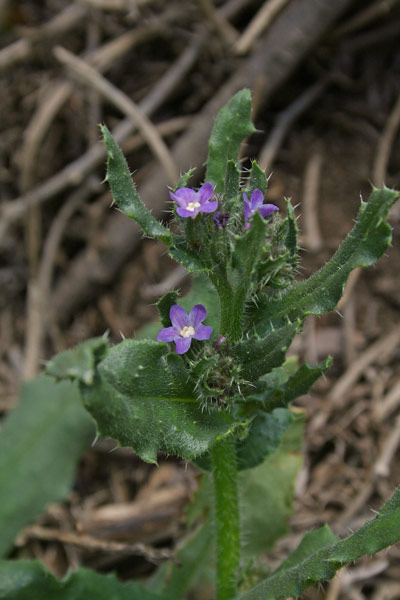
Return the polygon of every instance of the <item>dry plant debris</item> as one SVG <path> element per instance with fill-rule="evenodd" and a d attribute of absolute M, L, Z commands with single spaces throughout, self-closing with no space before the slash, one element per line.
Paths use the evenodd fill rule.
<path fill-rule="evenodd" d="M 1 33 L 0 70 L 2 97 L 0 155 L 0 357 L 0 411 L 4 416 L 15 404 L 20 378 L 33 376 L 53 353 L 109 329 L 112 339 L 132 335 L 156 314 L 150 303 L 171 281 L 186 290 L 188 282 L 183 271 L 174 272 L 160 245 L 139 238 L 137 228 L 109 207 L 110 199 L 101 181 L 104 176 L 104 150 L 99 142 L 98 122 L 107 122 L 127 154 L 144 199 L 158 217 L 168 218 L 167 186 L 175 181 L 179 169 L 202 164 L 213 116 L 230 95 L 244 85 L 254 88 L 256 134 L 242 150 L 243 162 L 254 156 L 272 173 L 268 200 L 279 203 L 286 194 L 298 202 L 304 248 L 302 276 L 323 263 L 345 233 L 357 208 L 359 194 L 368 195 L 369 182 L 400 186 L 399 127 L 400 2 L 341 0 L 331 4 L 311 0 L 244 0 L 176 2 L 112 0 L 48 1 L 23 0 L 5 3 L 0 16 Z M 295 546 L 303 530 L 327 521 L 338 534 L 354 528 L 386 499 L 400 479 L 399 290 L 400 217 L 393 213 L 394 243 L 388 257 L 366 273 L 353 277 L 339 311 L 306 327 L 294 350 L 312 361 L 334 353 L 336 362 L 326 378 L 302 404 L 307 414 L 305 464 L 298 482 L 297 507 L 292 520 L 293 534 L 279 544 L 269 564 Z M 66 503 L 50 507 L 40 521 L 20 534 L 17 555 L 40 558 L 56 574 L 81 564 L 117 570 L 125 577 L 150 573 L 153 562 L 169 556 L 182 533 L 182 514 L 196 487 L 196 473 L 169 459 L 156 471 L 139 463 L 131 452 L 113 449 L 99 441 L 84 457 L 73 494 Z M 342 573 L 324 590 L 310 590 L 304 598 L 381 600 L 400 597 L 397 546 L 381 556 Z"/>

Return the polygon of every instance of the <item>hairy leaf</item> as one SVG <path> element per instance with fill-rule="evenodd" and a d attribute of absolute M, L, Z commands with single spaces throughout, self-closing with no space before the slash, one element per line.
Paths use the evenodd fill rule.
<path fill-rule="evenodd" d="M 262 403 L 264 410 L 271 411 L 280 407 L 288 407 L 295 398 L 308 393 L 311 387 L 326 371 L 330 366 L 332 361 L 329 356 L 324 362 L 316 366 L 311 366 L 306 362 L 293 374 L 281 379 L 276 380 L 276 372 L 279 368 L 262 378 L 256 385 L 256 392 L 250 393 L 246 400 L 248 402 L 256 401 Z"/>
<path fill-rule="evenodd" d="M 174 260 L 182 265 L 190 272 L 195 273 L 199 273 L 207 271 L 207 266 L 196 251 L 188 246 L 181 238 L 174 236 L 174 245 L 170 247 L 169 254 Z"/>
<path fill-rule="evenodd" d="M 366 555 L 372 555 L 400 540 L 400 494 L 398 488 L 390 501 L 385 504 L 381 511 L 374 519 L 369 521 L 352 535 L 313 551 L 309 549 L 303 555 L 299 548 L 294 559 L 286 562 L 288 568 L 280 568 L 270 576 L 248 591 L 237 596 L 237 600 L 284 600 L 289 597 L 299 597 L 303 591 L 312 585 L 332 578 L 341 567 Z"/>
<path fill-rule="evenodd" d="M 98 364 L 97 375 L 92 386 L 81 385 L 85 406 L 96 420 L 99 434 L 114 438 L 123 446 L 132 446 L 142 459 L 148 462 L 156 462 L 157 452 L 162 451 L 190 459 L 207 451 L 217 437 L 226 433 L 229 429 L 230 419 L 227 414 L 218 412 L 210 414 L 202 410 L 197 401 L 182 357 L 176 354 L 167 354 L 167 345 L 152 341 L 125 340 L 120 344 L 111 348 L 105 359 Z"/>
<path fill-rule="evenodd" d="M 121 210 L 129 217 L 136 221 L 147 236 L 159 239 L 167 243 L 171 240 L 171 232 L 158 221 L 144 205 L 139 196 L 136 189 L 123 154 L 106 126 L 102 124 L 101 129 L 107 152 L 107 174 L 106 179 L 110 185 L 114 201 Z"/>
<path fill-rule="evenodd" d="M 156 304 L 158 309 L 161 321 L 163 327 L 168 327 L 171 325 L 170 316 L 169 317 L 170 310 L 173 305 L 177 304 L 177 300 L 179 296 L 178 291 L 169 291 L 160 298 Z"/>
<path fill-rule="evenodd" d="M 91 570 L 83 568 L 70 573 L 62 580 L 56 578 L 39 561 L 22 561 L 0 561 L 0 600 L 127 600 L 173 600 L 163 595 L 163 596 L 147 591 L 144 587 L 137 583 L 126 584 L 121 582 L 112 574 L 99 574 Z"/>
<path fill-rule="evenodd" d="M 77 384 L 66 381 L 57 383 L 50 377 L 42 375 L 23 385 L 19 403 L 6 419 L 0 433 L 0 556 L 4 556 L 11 548 L 15 538 L 21 528 L 33 522 L 49 503 L 63 499 L 70 491 L 76 467 L 82 453 L 94 438 L 95 432 L 93 421 L 82 407 Z"/>
<path fill-rule="evenodd" d="M 256 189 L 258 189 L 265 195 L 268 185 L 268 181 L 264 170 L 260 167 L 256 161 L 253 161 L 250 171 L 250 175 L 249 182 L 246 192 L 250 200 L 252 192 Z"/>
<path fill-rule="evenodd" d="M 238 361 L 241 366 L 241 376 L 249 381 L 254 382 L 263 375 L 269 372 L 274 368 L 279 366 L 284 362 L 286 352 L 299 328 L 299 323 L 290 323 L 278 329 L 273 331 L 263 338 L 250 338 L 239 343 L 232 348 L 232 354 Z"/>
<path fill-rule="evenodd" d="M 271 298 L 264 296 L 259 299 L 257 310 L 254 310 L 253 324 L 260 335 L 264 335 L 273 327 L 278 327 L 290 320 L 302 319 L 309 314 L 318 315 L 334 309 L 341 296 L 349 274 L 354 268 L 372 265 L 385 251 L 391 242 L 391 227 L 384 221 L 390 208 L 398 197 L 398 193 L 386 188 L 373 190 L 368 203 L 362 202 L 355 226 L 345 239 L 340 247 L 329 262 L 319 271 L 306 280 L 294 285 L 287 291 L 275 297 Z"/>
<path fill-rule="evenodd" d="M 249 89 L 243 89 L 234 96 L 225 107 L 221 109 L 216 118 L 209 141 L 209 153 L 207 161 L 206 181 L 212 183 L 215 187 L 215 192 L 220 194 L 223 190 L 226 166 L 227 160 L 237 160 L 242 140 L 255 131 L 251 118 L 251 95 Z"/>
<path fill-rule="evenodd" d="M 88 385 L 92 383 L 95 375 L 96 363 L 104 357 L 108 350 L 108 343 L 106 339 L 102 338 L 95 338 L 83 342 L 79 344 L 73 349 L 64 351 L 58 354 L 49 361 L 46 365 L 46 372 L 57 379 L 66 379 L 77 380 Z"/>

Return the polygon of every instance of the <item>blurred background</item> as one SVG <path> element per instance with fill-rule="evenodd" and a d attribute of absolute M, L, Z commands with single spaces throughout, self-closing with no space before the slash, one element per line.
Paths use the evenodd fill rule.
<path fill-rule="evenodd" d="M 308 276 L 328 259 L 352 226 L 361 198 L 367 199 L 372 185 L 400 187 L 400 0 L 196 0 L 163 2 L 155 0 L 0 0 L 0 129 L 0 412 L 4 417 L 16 403 L 20 381 L 35 376 L 51 355 L 108 330 L 113 343 L 130 336 L 156 317 L 155 300 L 169 288 L 190 289 L 190 278 L 165 255 L 164 245 L 143 238 L 134 223 L 113 208 L 105 179 L 105 156 L 97 124 L 106 123 L 124 150 L 142 199 L 159 219 L 169 219 L 168 187 L 176 184 L 179 173 L 196 166 L 193 185 L 201 184 L 208 139 L 216 112 L 242 87 L 252 88 L 256 132 L 241 150 L 244 167 L 255 157 L 271 176 L 267 199 L 284 209 L 284 197 L 291 197 L 299 218 L 303 278 Z M 296 510 L 291 522 L 293 534 L 281 540 L 269 560 L 271 565 L 295 546 L 303 531 L 326 522 L 342 536 L 371 517 L 399 482 L 400 407 L 400 288 L 399 284 L 400 208 L 392 208 L 393 246 L 374 268 L 352 274 L 338 312 L 306 323 L 305 331 L 295 342 L 293 352 L 314 364 L 333 353 L 334 365 L 310 396 L 296 403 L 307 412 L 305 462 L 297 483 Z M 184 509 L 196 488 L 197 474 L 171 459 L 155 471 L 121 448 L 109 455 L 113 442 L 101 441 L 85 455 L 69 502 L 51 507 L 40 524 L 73 529 L 82 519 L 91 535 L 118 541 L 121 531 L 131 539 L 170 548 L 180 539 Z M 377 600 L 400 598 L 399 547 L 342 572 L 324 589 L 308 591 L 304 598 L 371 598 Z M 122 576 L 145 576 L 154 568 L 144 556 L 126 563 L 103 549 L 101 555 L 57 541 L 42 541 L 31 535 L 20 545 L 20 556 L 41 558 L 56 575 L 77 564 L 117 570 Z M 110 533 L 101 530 L 105 514 L 114 518 Z"/>

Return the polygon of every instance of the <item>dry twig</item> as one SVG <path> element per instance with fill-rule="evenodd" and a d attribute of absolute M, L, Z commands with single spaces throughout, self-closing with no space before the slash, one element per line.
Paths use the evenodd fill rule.
<path fill-rule="evenodd" d="M 289 129 L 297 118 L 319 97 L 326 87 L 328 82 L 324 81 L 318 82 L 308 89 L 301 95 L 278 116 L 275 124 L 269 136 L 260 153 L 258 161 L 260 165 L 264 170 L 271 171 L 272 166 L 277 153 Z"/>
<path fill-rule="evenodd" d="M 388 118 L 381 136 L 378 143 L 373 169 L 373 182 L 379 187 L 385 184 L 388 162 L 389 162 L 391 149 L 400 124 L 400 94 Z"/>
<path fill-rule="evenodd" d="M 319 191 L 323 158 L 321 150 L 317 149 L 311 156 L 307 163 L 304 178 L 303 196 L 302 205 L 302 213 L 303 233 L 302 244 L 308 249 L 313 252 L 317 252 L 322 248 L 323 244 L 318 219 L 318 205 Z"/>
<path fill-rule="evenodd" d="M 132 120 L 132 122 L 136 125 L 163 168 L 170 185 L 175 185 L 179 178 L 179 172 L 174 162 L 166 145 L 159 134 L 156 128 L 146 115 L 145 112 L 124 93 L 103 77 L 95 69 L 73 54 L 64 48 L 58 46 L 53 49 L 56 58 L 82 80 L 91 86 Z"/>
<path fill-rule="evenodd" d="M 253 18 L 247 27 L 235 44 L 235 50 L 236 54 L 241 55 L 246 54 L 260 35 L 268 28 L 279 13 L 285 6 L 289 0 L 266 0 L 263 5 Z"/>
<path fill-rule="evenodd" d="M 51 541 L 56 541 L 67 544 L 71 544 L 86 550 L 98 551 L 129 556 L 129 555 L 142 556 L 152 563 L 157 564 L 162 560 L 172 559 L 176 563 L 176 559 L 170 549 L 154 548 L 141 543 L 136 543 L 132 544 L 99 539 L 90 535 L 71 532 L 66 532 L 46 527 L 37 526 L 33 526 L 23 530 L 17 543 L 20 547 L 25 544 L 27 539 L 35 539 Z"/>

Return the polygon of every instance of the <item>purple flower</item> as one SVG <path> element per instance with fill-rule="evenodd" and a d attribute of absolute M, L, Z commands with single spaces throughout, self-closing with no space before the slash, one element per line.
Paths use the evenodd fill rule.
<path fill-rule="evenodd" d="M 280 209 L 275 204 L 263 204 L 264 197 L 262 192 L 258 189 L 255 189 L 252 193 L 250 202 L 245 192 L 243 193 L 244 203 L 244 209 L 246 226 L 245 227 L 247 230 L 250 226 L 249 219 L 258 211 L 263 218 L 264 218 L 276 211 Z"/>
<path fill-rule="evenodd" d="M 184 187 L 179 189 L 175 192 L 170 192 L 170 196 L 178 205 L 177 211 L 178 215 L 184 218 L 191 217 L 193 220 L 199 212 L 206 213 L 214 212 L 218 206 L 218 201 L 210 202 L 210 200 L 214 194 L 214 189 L 212 183 L 206 183 L 196 192 L 189 188 Z"/>
<path fill-rule="evenodd" d="M 213 219 L 217 229 L 218 230 L 221 228 L 225 229 L 226 226 L 229 218 L 230 213 L 228 212 L 223 213 L 219 211 L 214 215 Z"/>
<path fill-rule="evenodd" d="M 178 305 L 172 306 L 170 310 L 170 319 L 173 326 L 162 329 L 157 336 L 157 340 L 163 342 L 170 342 L 174 341 L 176 345 L 176 353 L 183 354 L 189 350 L 192 338 L 199 340 L 206 340 L 210 338 L 212 331 L 212 327 L 200 323 L 206 318 L 207 314 L 206 308 L 202 304 L 197 304 L 192 309 L 188 315 L 184 309 Z"/>

